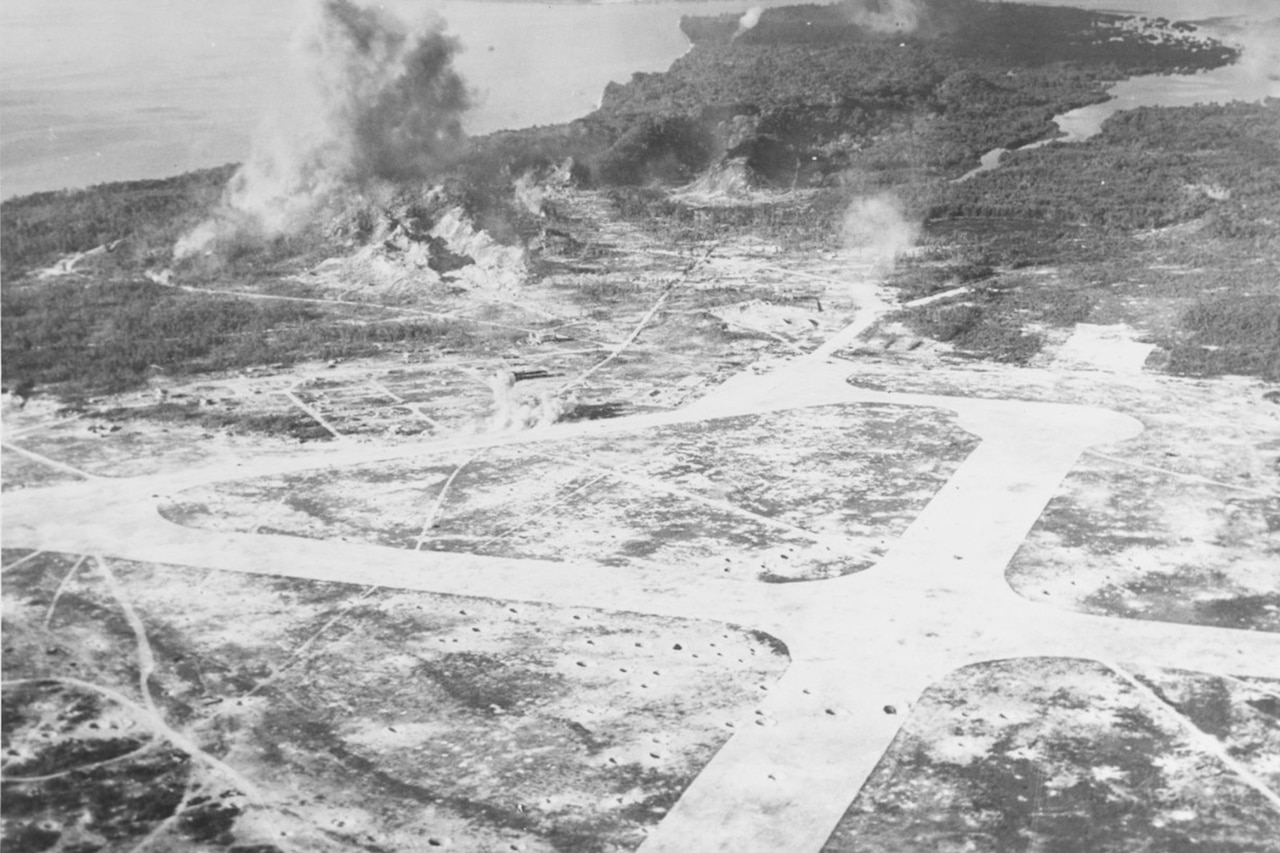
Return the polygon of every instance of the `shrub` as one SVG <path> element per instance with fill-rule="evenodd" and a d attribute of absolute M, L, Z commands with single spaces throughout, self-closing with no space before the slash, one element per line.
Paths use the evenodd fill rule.
<path fill-rule="evenodd" d="M 1206 376 L 1229 374 L 1258 376 L 1269 381 L 1280 381 L 1280 296 L 1253 296 L 1198 302 L 1183 314 L 1180 325 L 1187 338 L 1171 345 L 1169 371 L 1186 375 Z"/>
<path fill-rule="evenodd" d="M 41 385 L 62 384 L 64 392 L 115 392 L 142 385 L 156 369 L 179 375 L 306 359 L 345 357 L 373 353 L 384 345 L 433 343 L 462 333 L 457 327 L 437 320 L 383 320 L 350 323 L 349 314 L 295 302 L 258 301 L 182 292 L 144 281 L 119 281 L 88 284 L 60 282 L 4 290 L 0 320 L 3 326 L 3 374 L 5 381 L 33 381 Z"/>

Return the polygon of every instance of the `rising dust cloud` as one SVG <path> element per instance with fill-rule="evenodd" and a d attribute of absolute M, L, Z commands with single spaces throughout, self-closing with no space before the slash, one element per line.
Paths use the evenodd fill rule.
<path fill-rule="evenodd" d="M 457 155 L 465 141 L 460 118 L 470 105 L 469 89 L 451 65 L 460 43 L 445 33 L 444 22 L 434 17 L 412 26 L 383 10 L 346 0 L 307 0 L 305 18 L 290 44 L 292 80 L 284 101 L 257 132 L 250 157 L 230 181 L 219 212 L 179 240 L 173 252 L 178 259 L 206 250 L 217 239 L 234 235 L 266 238 L 299 230 L 318 207 L 343 192 L 370 193 L 387 184 L 426 179 Z"/>
<path fill-rule="evenodd" d="M 856 0 L 841 7 L 851 23 L 863 28 L 877 32 L 913 32 L 920 28 L 922 21 L 922 12 L 914 0 Z"/>
<path fill-rule="evenodd" d="M 764 10 L 760 7 L 751 7 L 739 18 L 737 29 L 732 38 L 736 39 L 744 33 L 754 28 L 759 22 Z"/>
<path fill-rule="evenodd" d="M 842 15 L 853 25 L 878 33 L 915 33 L 925 23 L 924 12 L 915 0 L 849 0 L 838 7 Z M 735 40 L 758 25 L 764 13 L 762 7 L 752 7 L 743 14 L 732 37 Z"/>
<path fill-rule="evenodd" d="M 886 193 L 855 199 L 846 211 L 842 227 L 842 242 L 846 250 L 857 253 L 883 270 L 891 269 L 897 257 L 914 247 L 920 233 L 920 225 L 908 218 L 902 202 L 894 195 Z"/>

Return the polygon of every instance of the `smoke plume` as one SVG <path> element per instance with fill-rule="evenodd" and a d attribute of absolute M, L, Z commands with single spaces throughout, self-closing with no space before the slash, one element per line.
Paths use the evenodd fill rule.
<path fill-rule="evenodd" d="M 437 18 L 413 28 L 381 9 L 363 6 L 351 0 L 308 0 L 306 18 L 290 44 L 293 74 L 286 102 L 259 128 L 250 157 L 229 183 L 220 213 L 181 239 L 174 251 L 178 258 L 201 250 L 217 237 L 253 232 L 267 237 L 298 230 L 316 208 L 340 191 L 364 191 L 380 184 L 427 179 L 459 152 L 465 140 L 460 119 L 470 102 L 468 90 L 451 63 L 460 46 Z"/>
<path fill-rule="evenodd" d="M 886 193 L 855 199 L 846 211 L 842 227 L 842 240 L 845 248 L 863 258 L 875 268 L 885 272 L 892 268 L 898 256 L 913 247 L 919 235 L 920 226 L 907 217 L 903 204 L 896 196 Z"/>
<path fill-rule="evenodd" d="M 738 22 L 737 29 L 732 38 L 736 39 L 745 33 L 757 26 L 764 11 L 762 7 L 751 7 L 742 15 Z"/>
<path fill-rule="evenodd" d="M 862 28 L 883 33 L 893 32 L 910 33 L 920 28 L 924 15 L 923 11 L 916 0 L 850 0 L 839 7 L 851 23 Z"/>

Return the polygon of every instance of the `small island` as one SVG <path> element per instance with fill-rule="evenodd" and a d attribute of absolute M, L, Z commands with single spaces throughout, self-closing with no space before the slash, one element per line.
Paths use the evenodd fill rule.
<path fill-rule="evenodd" d="M 1280 608 L 1274 573 L 1280 542 L 1280 100 L 1118 111 L 1091 138 L 1065 142 L 1056 120 L 1131 77 L 1222 69 L 1241 54 L 1185 22 L 1008 2 L 852 0 L 682 20 L 693 47 L 667 70 L 608 86 L 598 110 L 568 123 L 464 138 L 455 119 L 467 100 L 447 37 L 383 32 L 378 14 L 335 0 L 329 11 L 357 49 L 379 40 L 410 58 L 404 75 L 355 102 L 341 136 L 300 158 L 285 194 L 253 160 L 172 177 L 29 195 L 0 203 L 4 434 L 5 845 L 16 851 L 586 851 L 1265 850 L 1276 838 Z"/>

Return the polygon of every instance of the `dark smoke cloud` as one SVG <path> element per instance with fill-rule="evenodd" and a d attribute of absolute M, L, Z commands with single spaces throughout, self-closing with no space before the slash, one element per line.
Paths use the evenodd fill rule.
<path fill-rule="evenodd" d="M 412 35 L 402 23 L 379 10 L 360 7 L 347 0 L 326 0 L 322 4 L 322 23 L 316 45 L 323 60 L 341 62 L 341 73 L 329 82 L 337 94 L 335 105 L 338 121 L 351 131 L 349 158 L 344 165 L 352 179 L 400 180 L 425 177 L 458 150 L 464 140 L 460 116 L 471 104 L 465 83 L 450 66 L 460 45 L 437 27 Z"/>
<path fill-rule="evenodd" d="M 360 5 L 350 0 L 311 0 L 306 19 L 291 44 L 293 79 L 286 101 L 259 129 L 250 158 L 231 180 L 221 213 L 180 240 L 174 251 L 180 257 L 204 249 L 212 240 L 230 233 L 252 231 L 268 236 L 298 230 L 320 204 L 339 192 L 366 191 L 380 184 L 427 179 L 458 154 L 465 142 L 460 117 L 470 105 L 469 89 L 451 65 L 460 43 L 445 33 L 443 22 L 436 19 L 414 27 L 380 9 Z"/>

